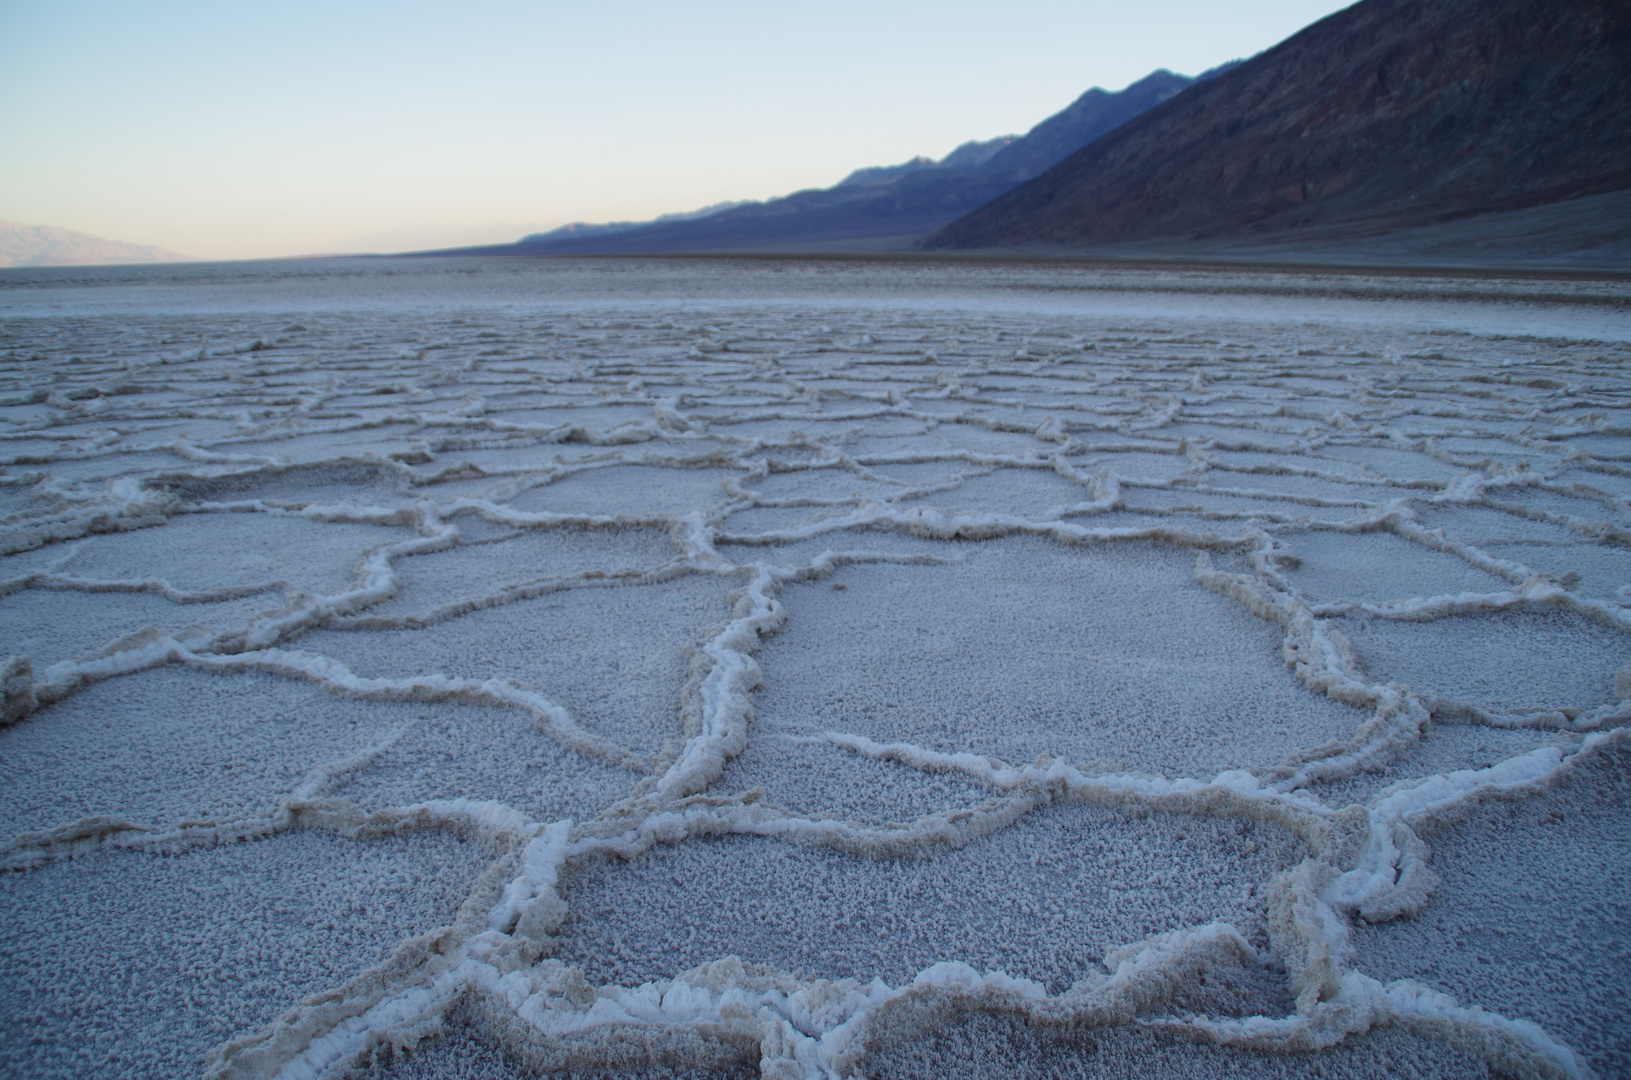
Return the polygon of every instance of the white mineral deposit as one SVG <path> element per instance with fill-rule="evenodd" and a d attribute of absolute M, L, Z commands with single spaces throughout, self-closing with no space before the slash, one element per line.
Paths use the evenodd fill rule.
<path fill-rule="evenodd" d="M 449 258 L 22 271 L 0 278 L 0 904 L 0 1075 L 36 1078 L 948 1077 L 1615 1077 L 1631 1070 L 1631 285 L 1584 278 L 867 260 L 464 260 Z"/>

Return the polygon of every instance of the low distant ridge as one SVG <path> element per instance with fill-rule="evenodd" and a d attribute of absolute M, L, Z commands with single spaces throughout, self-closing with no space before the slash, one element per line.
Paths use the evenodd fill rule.
<path fill-rule="evenodd" d="M 1228 246 L 1316 243 L 1331 248 L 1415 230 L 1454 252 L 1461 232 L 1496 254 L 1627 243 L 1631 214 L 1631 7 L 1622 0 L 1362 0 L 1208 83 L 1150 110 L 927 239 L 928 249 L 1043 247 L 1067 248 L 1177 241 L 1195 250 Z M 1521 235 L 1502 246 L 1497 225 L 1509 218 Z"/>
<path fill-rule="evenodd" d="M 728 204 L 645 223 L 576 224 L 507 245 L 462 249 L 457 254 L 633 254 L 728 250 L 865 247 L 893 240 L 901 248 L 1052 166 L 1057 160 L 1191 86 L 1197 80 L 1161 69 L 1116 93 L 1093 87 L 1065 109 L 1037 125 L 1027 134 L 964 143 L 938 162 L 921 156 L 896 165 L 857 169 L 831 188 L 807 190 L 763 202 Z M 1224 67 L 1198 77 L 1204 80 Z"/>
<path fill-rule="evenodd" d="M 92 265 L 187 261 L 189 257 L 160 247 L 127 243 L 48 225 L 32 225 L 0 219 L 0 267 Z"/>

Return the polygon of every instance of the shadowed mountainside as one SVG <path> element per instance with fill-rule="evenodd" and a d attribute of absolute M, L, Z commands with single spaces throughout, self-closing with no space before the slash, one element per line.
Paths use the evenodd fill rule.
<path fill-rule="evenodd" d="M 1366 0 L 1327 18 L 1218 78 L 1169 100 L 928 238 L 927 249 L 1110 245 L 1172 240 L 1207 247 L 1315 242 L 1328 246 L 1408 230 L 1443 227 L 1476 215 L 1508 214 L 1554 203 L 1586 244 L 1594 229 L 1622 232 L 1630 203 L 1612 194 L 1631 187 L 1631 6 L 1620 0 Z"/>
<path fill-rule="evenodd" d="M 1039 174 L 1066 155 L 1190 86 L 1196 80 L 1161 69 L 1117 92 L 1091 88 L 1067 108 L 1038 124 L 1025 136 L 966 143 L 937 163 L 920 157 L 899 165 L 859 169 L 831 188 L 800 191 L 787 197 L 647 223 L 568 226 L 507 245 L 461 250 L 458 254 L 630 254 L 846 244 L 898 237 L 900 247 L 982 205 L 1019 183 Z"/>

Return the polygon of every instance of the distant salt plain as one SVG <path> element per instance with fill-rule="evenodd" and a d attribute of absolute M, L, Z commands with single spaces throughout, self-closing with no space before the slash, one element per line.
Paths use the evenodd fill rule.
<path fill-rule="evenodd" d="M 5 273 L 0 287 L 0 656 L 9 656 L 0 742 L 0 1074 L 31 1077 L 988 1076 L 1613 1076 L 1631 1074 L 1631 288 L 1615 282 L 986 263 L 401 261 Z"/>

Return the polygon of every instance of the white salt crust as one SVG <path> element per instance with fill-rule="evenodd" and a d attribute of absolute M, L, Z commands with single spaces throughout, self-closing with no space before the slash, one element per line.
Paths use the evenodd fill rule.
<path fill-rule="evenodd" d="M 13 1076 L 96 1078 L 200 1075 L 209 1050 L 241 1029 L 267 1023 L 297 1002 L 384 963 L 402 939 L 450 923 L 489 858 L 479 843 L 430 833 L 359 840 L 304 830 L 265 840 L 167 855 L 104 851 L 28 873 L 0 877 L 10 929 L 0 947 L 0 977 L 7 987 L 7 1022 L 0 1025 L 0 1049 Z"/>
<path fill-rule="evenodd" d="M 22 1075 L 409 1076 L 1610 1076 L 1628 1069 L 1621 905 L 1631 619 L 1631 391 L 1623 283 L 991 265 L 439 262 L 10 272 L 0 303 L 0 835 L 0 962 L 9 966 L 5 1056 Z"/>

